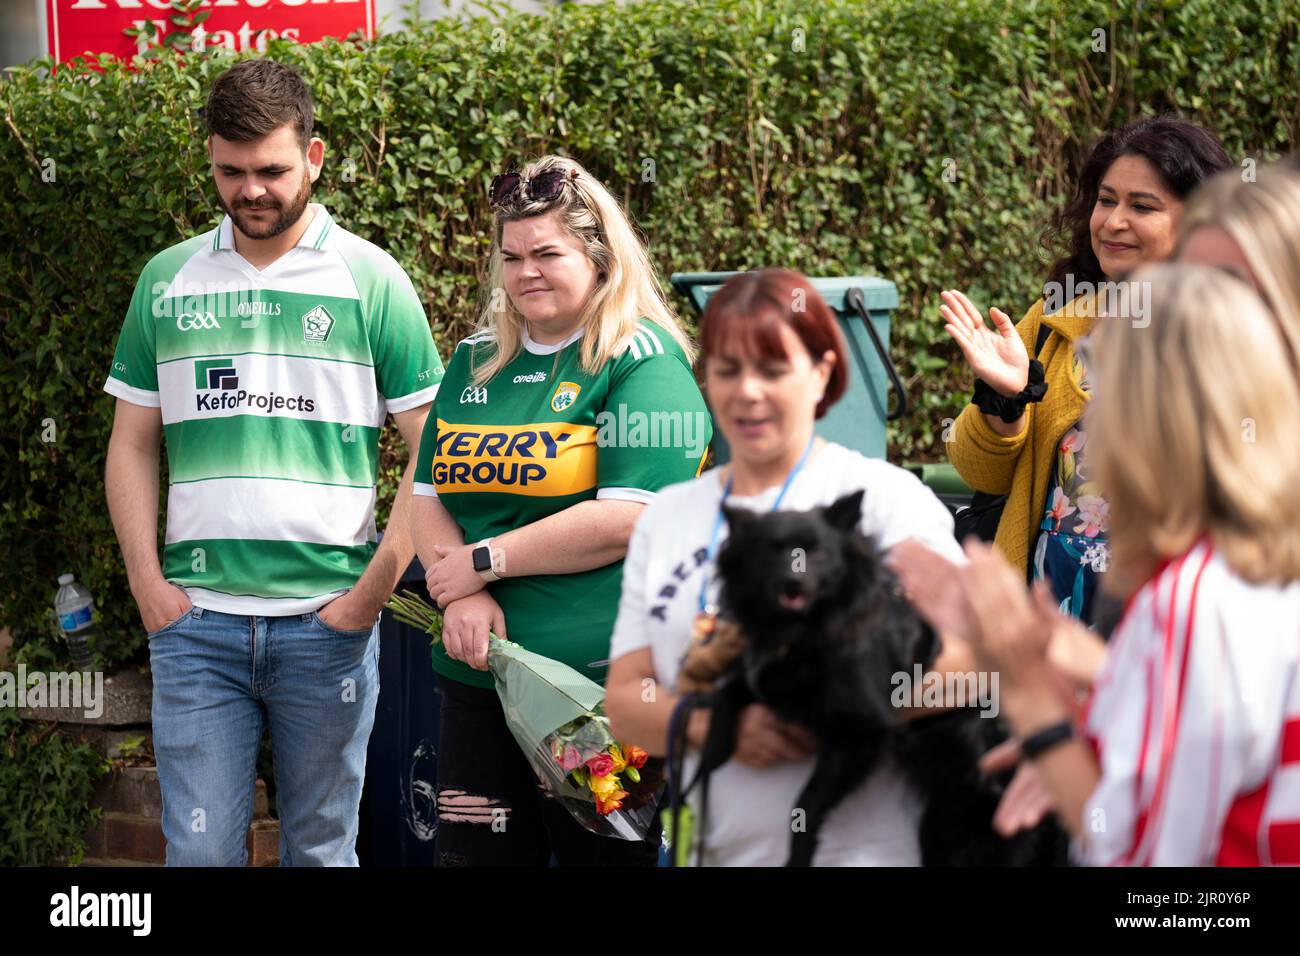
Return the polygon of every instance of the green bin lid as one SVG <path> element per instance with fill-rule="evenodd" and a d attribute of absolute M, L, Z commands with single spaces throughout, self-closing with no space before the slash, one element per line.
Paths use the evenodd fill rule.
<path fill-rule="evenodd" d="M 886 374 L 864 323 L 857 314 L 848 309 L 845 300 L 850 289 L 860 289 L 872 325 L 883 344 L 888 345 L 891 314 L 898 304 L 898 292 L 893 282 L 875 276 L 847 276 L 843 277 L 808 277 L 811 284 L 834 310 L 844 337 L 851 370 L 848 391 L 817 423 L 817 434 L 871 457 L 884 457 L 886 450 Z M 725 281 L 739 272 L 713 272 L 709 273 L 676 273 L 671 276 L 672 286 L 702 312 L 709 299 Z M 713 447 L 718 464 L 729 459 L 729 450 L 715 422 Z"/>
<path fill-rule="evenodd" d="M 849 276 L 845 277 L 809 277 L 809 281 L 830 307 L 842 314 L 848 312 L 845 297 L 849 289 L 857 288 L 862 291 L 864 302 L 869 312 L 892 311 L 897 308 L 899 299 L 897 289 L 893 282 L 876 276 Z M 726 280 L 741 273 L 727 272 L 673 273 L 670 279 L 673 288 L 690 301 L 698 311 L 702 312 L 709 299 Z"/>

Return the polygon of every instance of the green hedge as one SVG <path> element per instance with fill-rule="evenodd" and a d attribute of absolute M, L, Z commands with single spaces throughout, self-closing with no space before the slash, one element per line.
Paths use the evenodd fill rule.
<path fill-rule="evenodd" d="M 88 826 L 99 818 L 100 810 L 87 807 L 96 782 L 111 766 L 88 744 L 77 742 L 60 730 L 57 724 L 21 721 L 15 709 L 0 707 L 0 794 L 4 794 L 4 812 L 0 814 L 0 866 L 36 865 L 48 866 L 65 861 L 75 865 L 81 862 L 85 848 L 84 834 Z"/>
<path fill-rule="evenodd" d="M 895 280 L 902 294 L 891 347 L 915 401 L 913 414 L 890 430 L 892 458 L 939 458 L 943 420 L 957 412 L 971 383 L 937 320 L 937 292 L 954 285 L 1016 313 L 1034 299 L 1045 268 L 1035 236 L 1067 186 L 1082 150 L 1099 131 L 1140 113 L 1174 108 L 1219 130 L 1234 157 L 1268 157 L 1293 148 L 1300 130 L 1295 91 L 1300 87 L 1299 0 L 1147 2 L 940 0 L 779 0 L 765 3 L 707 0 L 564 7 L 548 14 L 441 20 L 369 43 L 273 47 L 273 55 L 297 63 L 314 89 L 328 154 L 319 194 L 344 225 L 393 251 L 423 293 L 444 356 L 472 319 L 486 243 L 485 182 L 511 158 L 556 149 L 582 158 L 636 214 L 663 272 L 785 264 L 813 274 L 875 272 Z M 74 569 L 100 600 L 106 659 L 138 658 L 144 645 L 104 501 L 101 476 L 114 401 L 99 391 L 135 276 L 153 252 L 218 221 L 196 111 L 227 58 L 166 57 L 138 68 L 61 69 L 51 78 L 40 62 L 0 82 L 0 165 L 7 177 L 0 195 L 0 303 L 5 345 L 0 362 L 0 427 L 4 432 L 2 536 L 9 552 L 0 572 L 0 623 L 13 629 L 20 656 L 36 663 L 60 659 L 62 649 L 46 640 L 56 574 Z M 382 490 L 390 492 L 397 472 L 390 446 Z M 46 419 L 57 429 L 56 442 L 43 441 Z"/>

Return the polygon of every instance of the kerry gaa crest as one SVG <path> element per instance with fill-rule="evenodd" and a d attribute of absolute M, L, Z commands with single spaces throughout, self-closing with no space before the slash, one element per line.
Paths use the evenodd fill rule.
<path fill-rule="evenodd" d="M 302 317 L 304 338 L 307 342 L 326 342 L 334 324 L 335 320 L 322 305 L 318 305 Z"/>
<path fill-rule="evenodd" d="M 581 386 L 575 383 L 565 381 L 559 383 L 550 403 L 553 411 L 561 412 L 568 408 L 575 402 Z"/>

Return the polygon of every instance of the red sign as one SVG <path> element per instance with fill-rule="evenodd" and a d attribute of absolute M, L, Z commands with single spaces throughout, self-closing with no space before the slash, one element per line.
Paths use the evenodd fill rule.
<path fill-rule="evenodd" d="M 368 38 L 374 36 L 374 0 L 206 0 L 200 9 L 212 14 L 191 32 L 190 49 L 221 47 L 234 51 L 264 50 L 266 41 L 278 37 L 306 43 L 330 36 L 340 38 L 361 29 Z M 111 53 L 126 59 L 141 51 L 136 41 L 122 32 L 152 20 L 158 31 L 158 38 L 180 29 L 171 20 L 175 12 L 167 0 L 46 0 L 48 51 L 58 63 L 78 56 Z"/>

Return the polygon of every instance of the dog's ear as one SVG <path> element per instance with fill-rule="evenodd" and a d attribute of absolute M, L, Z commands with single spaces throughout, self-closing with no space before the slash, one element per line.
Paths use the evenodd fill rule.
<path fill-rule="evenodd" d="M 861 518 L 861 507 L 864 491 L 860 489 L 838 499 L 824 509 L 827 522 L 834 527 L 847 531 L 856 530 Z"/>
<path fill-rule="evenodd" d="M 721 509 L 730 530 L 731 536 L 735 537 L 738 532 L 742 532 L 752 526 L 756 516 L 753 512 L 747 509 L 729 506 L 724 504 Z"/>

